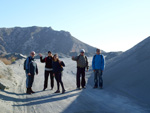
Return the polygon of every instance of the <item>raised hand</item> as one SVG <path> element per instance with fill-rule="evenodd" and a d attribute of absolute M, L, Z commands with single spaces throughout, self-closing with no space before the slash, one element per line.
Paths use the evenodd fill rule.
<path fill-rule="evenodd" d="M 39 56 L 42 57 L 42 54 L 40 53 L 39 52 Z"/>

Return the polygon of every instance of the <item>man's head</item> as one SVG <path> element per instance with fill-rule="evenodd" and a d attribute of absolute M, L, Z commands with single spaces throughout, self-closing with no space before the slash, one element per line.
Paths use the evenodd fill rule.
<path fill-rule="evenodd" d="M 51 51 L 48 51 L 48 56 L 50 56 L 51 58 L 52 54 Z"/>
<path fill-rule="evenodd" d="M 101 52 L 101 50 L 100 49 L 96 49 L 96 54 L 98 54 L 98 56 Z"/>
<path fill-rule="evenodd" d="M 30 54 L 33 59 L 35 55 L 35 52 L 33 50 Z"/>
<path fill-rule="evenodd" d="M 80 50 L 80 55 L 82 55 L 83 56 L 85 52 L 85 50 L 83 49 Z"/>

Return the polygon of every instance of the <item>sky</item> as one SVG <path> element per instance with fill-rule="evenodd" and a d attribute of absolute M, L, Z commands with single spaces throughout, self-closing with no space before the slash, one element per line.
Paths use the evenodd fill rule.
<path fill-rule="evenodd" d="M 59 30 L 70 31 L 71 35 L 80 40 L 90 45 L 101 49 L 107 52 L 112 51 L 125 51 L 129 49 L 135 45 L 149 36 L 150 32 L 150 0 L 0 0 L 0 28 L 4 27 L 8 28 L 13 27 L 25 27 L 34 26 L 47 27 L 51 27 L 55 30 Z"/>

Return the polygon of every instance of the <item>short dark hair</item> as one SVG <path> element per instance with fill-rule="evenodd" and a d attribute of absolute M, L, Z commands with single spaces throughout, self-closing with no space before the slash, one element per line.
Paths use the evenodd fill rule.
<path fill-rule="evenodd" d="M 101 52 L 101 50 L 100 49 L 96 49 L 96 52 Z"/>
<path fill-rule="evenodd" d="M 51 51 L 48 51 L 48 53 L 51 53 Z"/>

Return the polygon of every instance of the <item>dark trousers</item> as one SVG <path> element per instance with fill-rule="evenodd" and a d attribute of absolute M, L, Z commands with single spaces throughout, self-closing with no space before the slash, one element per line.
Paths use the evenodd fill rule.
<path fill-rule="evenodd" d="M 59 84 L 61 84 L 62 89 L 65 90 L 64 87 L 62 80 L 62 73 L 55 73 L 55 77 L 57 84 L 57 90 L 60 90 Z"/>
<path fill-rule="evenodd" d="M 45 71 L 45 76 L 44 85 L 44 89 L 46 89 L 48 84 L 48 78 L 50 74 L 51 87 L 52 89 L 54 86 L 54 81 L 53 72 L 51 71 Z"/>
<path fill-rule="evenodd" d="M 26 74 L 26 88 L 31 88 L 33 84 L 34 79 L 34 75 L 30 75 L 30 76 Z"/>
<path fill-rule="evenodd" d="M 102 71 L 101 70 L 97 70 L 96 68 L 94 75 L 95 88 L 96 87 L 98 87 L 98 81 L 99 83 L 99 87 L 103 87 L 103 82 L 102 75 Z"/>
<path fill-rule="evenodd" d="M 77 70 L 77 74 L 76 78 L 77 82 L 77 88 L 80 88 L 80 78 L 82 75 L 81 86 L 84 87 L 85 87 L 86 82 L 85 79 L 85 68 L 79 68 L 78 66 Z"/>

